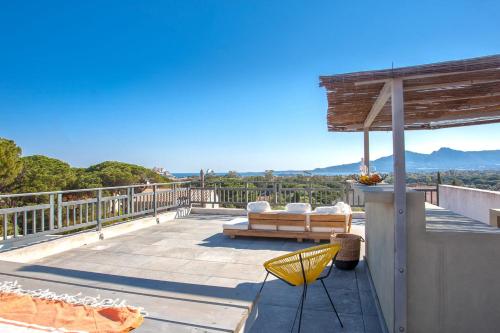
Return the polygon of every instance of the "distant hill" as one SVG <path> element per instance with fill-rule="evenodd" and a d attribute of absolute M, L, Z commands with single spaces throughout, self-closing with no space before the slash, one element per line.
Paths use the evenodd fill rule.
<path fill-rule="evenodd" d="M 429 154 L 424 154 L 406 151 L 406 170 L 412 172 L 420 172 L 444 170 L 500 170 L 500 150 L 478 151 L 463 151 L 446 148 L 442 148 Z M 317 168 L 311 171 L 314 174 L 325 174 L 323 175 L 334 174 L 358 173 L 360 162 L 345 164 L 321 168 Z M 393 163 L 393 157 L 391 156 L 382 157 L 370 162 L 370 166 L 375 167 L 376 171 L 384 173 L 392 171 Z"/>

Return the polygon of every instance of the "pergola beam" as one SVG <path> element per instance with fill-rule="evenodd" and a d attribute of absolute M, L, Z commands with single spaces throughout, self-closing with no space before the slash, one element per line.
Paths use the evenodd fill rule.
<path fill-rule="evenodd" d="M 380 91 L 379 95 L 378 96 L 366 118 L 364 122 L 364 126 L 362 126 L 366 129 L 370 129 L 369 128 L 375 119 L 387 102 L 391 95 L 391 90 L 392 82 L 386 82 Z"/>
<path fill-rule="evenodd" d="M 457 111 L 449 111 L 449 113 L 438 116 L 433 118 L 423 117 L 421 118 L 406 114 L 406 117 L 409 122 L 418 124 L 422 123 L 434 123 L 441 122 L 446 123 L 446 121 L 452 122 L 456 120 L 461 120 L 465 121 L 469 123 L 481 122 L 485 120 L 492 120 L 492 118 L 500 118 L 500 116 L 497 108 L 492 107 L 491 109 L 484 107 L 484 111 L 480 110 L 477 111 L 477 117 L 467 117 L 469 110 Z M 375 128 L 382 126 L 389 129 L 392 123 L 392 121 L 388 119 L 379 119 L 381 120 L 371 124 L 374 128 L 370 130 L 376 130 Z M 346 130 L 356 130 L 362 127 L 364 124 L 353 124 L 345 126 Z M 411 124 L 407 124 L 406 126 L 407 130 L 410 125 Z M 441 110 L 440 113 L 444 113 Z"/>
<path fill-rule="evenodd" d="M 496 83 L 500 82 L 500 79 L 493 79 L 489 80 L 477 80 L 459 81 L 455 81 L 443 83 L 425 84 L 415 85 L 408 87 L 404 87 L 404 91 L 407 92 L 415 91 L 419 91 L 427 89 L 432 90 L 430 89 L 449 88 L 458 88 L 458 89 L 471 87 L 488 83 Z"/>
<path fill-rule="evenodd" d="M 467 74 L 479 72 L 496 71 L 500 70 L 500 67 L 495 67 L 493 68 L 489 68 L 474 70 L 465 70 L 453 72 L 445 72 L 435 73 L 419 74 L 403 76 L 398 77 L 398 79 L 407 80 L 425 79 L 427 78 L 440 77 L 446 75 L 457 75 L 467 73 Z M 382 83 L 386 82 L 390 82 L 393 78 L 385 78 L 381 79 L 369 80 L 363 81 L 359 81 L 354 83 L 355 86 L 361 86 L 365 85 Z"/>

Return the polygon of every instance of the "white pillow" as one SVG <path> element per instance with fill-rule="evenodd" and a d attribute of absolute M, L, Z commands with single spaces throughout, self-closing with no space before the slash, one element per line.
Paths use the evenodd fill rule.
<path fill-rule="evenodd" d="M 234 219 L 233 219 L 223 224 L 223 229 L 226 230 L 248 230 L 249 227 L 248 218 L 244 217 L 239 217 Z"/>
<path fill-rule="evenodd" d="M 311 211 L 311 205 L 308 203 L 288 203 L 285 208 L 286 212 L 291 213 L 295 213 L 299 214 L 312 212 Z"/>
<path fill-rule="evenodd" d="M 266 212 L 271 210 L 271 208 L 268 202 L 266 201 L 257 201 L 255 202 L 249 202 L 247 205 L 247 211 L 250 213 L 259 213 Z"/>
<path fill-rule="evenodd" d="M 351 214 L 352 212 L 351 207 L 347 204 L 343 202 L 337 202 L 335 206 L 340 208 L 341 210 L 341 212 L 339 213 L 346 214 Z"/>
<path fill-rule="evenodd" d="M 323 207 L 317 207 L 314 211 L 314 213 L 321 214 L 343 214 L 341 207 L 337 206 L 327 206 Z"/>

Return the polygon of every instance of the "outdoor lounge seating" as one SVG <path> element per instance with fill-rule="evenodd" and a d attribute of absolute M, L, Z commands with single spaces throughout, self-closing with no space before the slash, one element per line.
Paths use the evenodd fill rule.
<path fill-rule="evenodd" d="M 237 218 L 224 224 L 223 227 L 223 233 L 233 238 L 237 236 L 271 237 L 282 238 L 294 238 L 300 242 L 306 239 L 311 239 L 317 242 L 324 240 L 329 240 L 332 233 L 345 233 L 350 231 L 350 227 L 352 220 L 352 213 L 349 205 L 341 202 L 334 206 L 328 207 L 319 207 L 312 211 L 309 203 L 294 203 L 288 204 L 284 210 L 271 210 L 269 203 L 265 202 L 252 202 L 247 205 L 248 218 Z"/>

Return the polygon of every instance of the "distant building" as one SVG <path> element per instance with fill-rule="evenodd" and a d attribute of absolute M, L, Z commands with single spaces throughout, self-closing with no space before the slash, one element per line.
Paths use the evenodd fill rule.
<path fill-rule="evenodd" d="M 176 177 L 169 172 L 169 171 L 162 167 L 153 167 L 152 170 L 153 171 L 162 176 L 169 178 L 174 178 Z"/>

